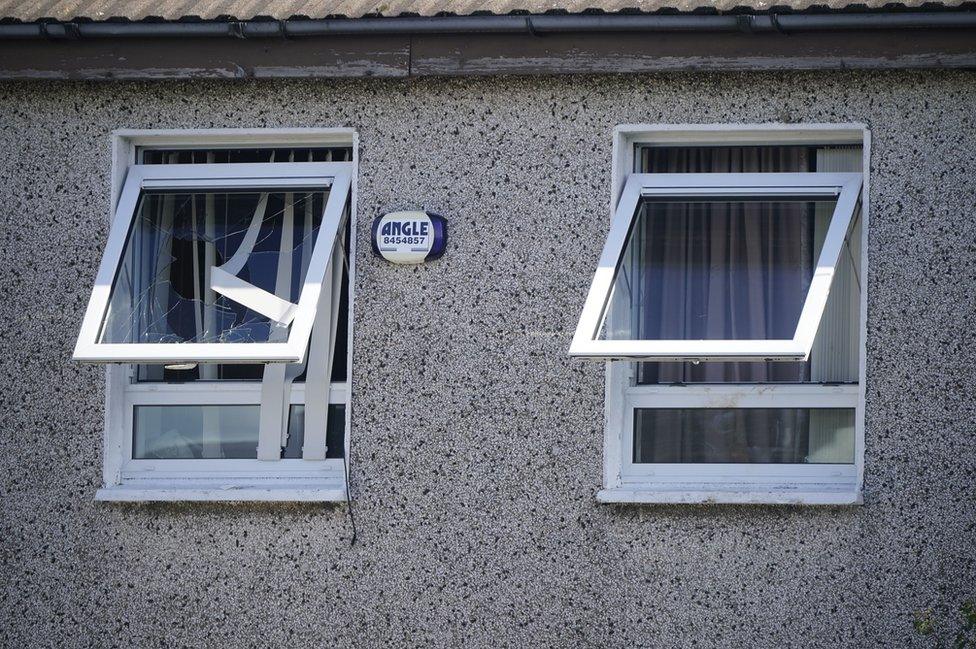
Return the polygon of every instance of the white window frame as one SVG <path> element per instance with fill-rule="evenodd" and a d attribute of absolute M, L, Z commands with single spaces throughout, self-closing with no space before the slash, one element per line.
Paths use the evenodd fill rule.
<path fill-rule="evenodd" d="M 697 503 L 829 505 L 851 505 L 863 503 L 865 389 L 868 250 L 870 133 L 863 124 L 822 124 L 800 125 L 772 124 L 715 125 L 623 125 L 614 129 L 613 166 L 610 206 L 611 221 L 622 201 L 629 178 L 635 174 L 635 149 L 640 144 L 717 146 L 806 144 L 811 145 L 861 145 L 860 221 L 861 239 L 859 278 L 862 288 L 859 307 L 858 380 L 857 385 L 633 385 L 633 362 L 607 359 L 605 411 L 603 488 L 596 494 L 600 503 Z M 854 464 L 634 464 L 633 459 L 633 418 L 636 407 L 669 408 L 854 408 Z"/>
<path fill-rule="evenodd" d="M 117 212 L 128 171 L 137 168 L 137 151 L 142 148 L 190 149 L 227 148 L 352 147 L 352 163 L 339 163 L 350 171 L 348 228 L 352 234 L 347 252 L 349 319 L 345 382 L 328 384 L 328 404 L 345 405 L 344 459 L 332 458 L 322 460 L 282 459 L 271 462 L 257 459 L 133 460 L 131 451 L 133 410 L 136 405 L 225 404 L 260 405 L 262 401 L 262 381 L 173 384 L 131 382 L 132 365 L 114 363 L 106 366 L 106 394 L 104 434 L 103 485 L 95 494 L 95 500 L 114 502 L 167 501 L 228 501 L 335 502 L 347 500 L 346 469 L 350 445 L 351 400 L 355 269 L 358 136 L 352 128 L 301 128 L 293 129 L 262 129 L 118 130 L 113 132 L 112 190 L 110 215 Z M 308 384 L 294 383 L 289 393 L 290 405 L 304 404 Z M 177 165 L 150 165 L 158 169 Z M 335 235 L 341 244 L 341 231 Z M 326 259 L 332 250 L 325 250 Z"/>
<path fill-rule="evenodd" d="M 350 166 L 346 163 L 300 162 L 295 163 L 239 164 L 204 165 L 200 164 L 152 165 L 134 165 L 129 169 L 116 211 L 74 353 L 74 360 L 87 362 L 163 363 L 198 362 L 268 362 L 299 363 L 305 357 L 320 294 L 344 211 L 351 182 Z M 111 293 L 143 190 L 180 190 L 200 188 L 217 191 L 236 188 L 259 188 L 320 187 L 329 191 L 321 226 L 314 245 L 304 283 L 286 341 L 258 343 L 102 343 L 98 338 L 108 311 Z"/>
<path fill-rule="evenodd" d="M 835 268 L 857 205 L 861 184 L 861 173 L 712 173 L 656 174 L 634 173 L 628 177 L 614 214 L 598 267 L 595 272 L 570 350 L 572 356 L 607 359 L 684 360 L 806 360 L 811 350 L 826 303 Z M 611 302 L 617 270 L 626 248 L 629 234 L 642 198 L 648 197 L 679 200 L 690 198 L 707 198 L 711 196 L 737 196 L 760 199 L 782 197 L 816 199 L 837 198 L 834 211 L 793 338 L 786 340 L 615 340 L 598 338 L 606 312 Z"/>

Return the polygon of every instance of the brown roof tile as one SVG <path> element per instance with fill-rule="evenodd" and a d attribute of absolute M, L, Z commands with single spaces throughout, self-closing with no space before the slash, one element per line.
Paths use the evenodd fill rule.
<path fill-rule="evenodd" d="M 918 7 L 927 4 L 926 0 L 903 0 L 894 3 L 890 0 L 569 0 L 555 1 L 527 0 L 422 0 L 414 2 L 405 0 L 341 0 L 329 2 L 318 0 L 0 0 L 0 16 L 27 21 L 49 18 L 65 21 L 80 17 L 96 20 L 120 17 L 136 20 L 157 17 L 167 20 L 175 20 L 185 16 L 196 16 L 207 20 L 229 15 L 243 20 L 261 15 L 283 20 L 298 15 L 319 18 L 341 16 L 355 18 L 371 15 L 396 16 L 403 14 L 433 16 L 443 13 L 467 15 L 477 12 L 504 14 L 515 12 L 542 13 L 557 11 L 579 13 L 589 10 L 612 12 L 634 9 L 643 12 L 674 10 L 686 12 L 704 9 L 727 11 L 740 8 L 764 11 L 774 7 L 787 7 L 798 11 L 820 6 L 839 10 L 853 5 L 874 9 L 894 4 L 903 7 Z M 943 0 L 940 4 L 946 7 L 961 6 L 965 0 Z"/>

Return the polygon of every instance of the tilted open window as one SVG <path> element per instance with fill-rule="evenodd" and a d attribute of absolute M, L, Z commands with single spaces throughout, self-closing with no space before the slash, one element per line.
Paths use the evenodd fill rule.
<path fill-rule="evenodd" d="M 75 350 L 76 360 L 107 364 L 104 486 L 95 497 L 100 500 L 345 500 L 344 458 L 348 442 L 352 257 L 354 133 L 344 128 L 270 131 L 129 131 L 116 133 L 116 205 L 102 261 Z"/>
<path fill-rule="evenodd" d="M 578 357 L 606 359 L 606 400 L 602 502 L 685 502 L 847 504 L 860 502 L 864 452 L 864 382 L 867 193 L 863 191 L 869 137 L 862 126 L 754 126 L 662 125 L 619 127 L 615 133 L 615 183 L 610 228 L 569 353 Z M 595 233 L 607 232 L 598 221 L 586 224 Z"/>
<path fill-rule="evenodd" d="M 218 362 L 224 363 L 273 362 L 301 363 L 305 357 L 324 282 L 343 221 L 350 184 L 348 164 L 304 162 L 269 164 L 175 165 L 138 165 L 129 169 L 74 354 L 76 360 L 95 362 L 167 363 Z"/>
<path fill-rule="evenodd" d="M 594 358 L 690 361 L 725 360 L 805 360 L 810 352 L 823 314 L 834 273 L 858 205 L 862 177 L 855 173 L 719 173 L 645 174 L 632 174 L 625 184 L 570 350 L 571 355 Z M 803 237 L 812 238 L 816 219 L 829 214 L 829 226 L 823 231 L 816 263 L 801 258 L 809 246 L 799 245 Z M 756 301 L 748 298 L 757 291 L 767 294 L 762 315 L 755 313 Z"/>

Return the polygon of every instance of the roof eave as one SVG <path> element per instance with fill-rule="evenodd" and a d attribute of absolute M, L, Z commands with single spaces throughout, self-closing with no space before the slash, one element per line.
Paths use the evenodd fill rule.
<path fill-rule="evenodd" d="M 688 14 L 585 14 L 262 20 L 0 23 L 0 79 L 74 78 L 83 79 L 410 77 L 503 74 L 602 73 L 702 70 L 976 68 L 976 10 L 900 11 L 764 13 L 760 12 Z"/>

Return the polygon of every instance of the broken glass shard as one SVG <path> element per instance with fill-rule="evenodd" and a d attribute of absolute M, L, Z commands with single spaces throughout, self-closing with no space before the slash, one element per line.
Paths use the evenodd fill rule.
<path fill-rule="evenodd" d="M 99 339 L 100 343 L 228 343 L 279 342 L 287 339 L 294 305 L 298 304 L 328 194 L 326 190 L 252 191 L 143 191 L 113 284 Z"/>

